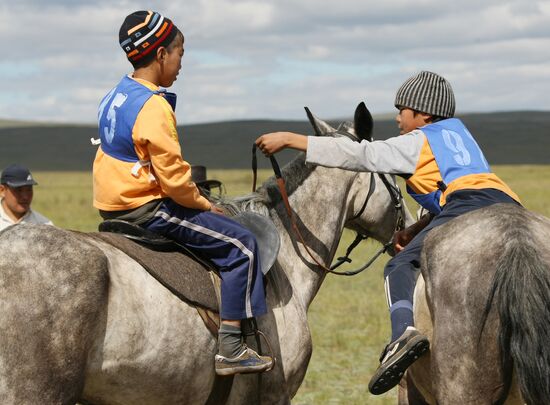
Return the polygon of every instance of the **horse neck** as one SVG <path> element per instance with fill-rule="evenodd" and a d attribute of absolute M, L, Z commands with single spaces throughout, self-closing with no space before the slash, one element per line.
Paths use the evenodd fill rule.
<path fill-rule="evenodd" d="M 294 163 L 284 168 L 283 177 L 288 180 L 287 189 L 291 206 L 299 229 L 309 249 L 321 263 L 328 267 L 333 259 L 342 233 L 349 203 L 349 192 L 354 177 L 353 173 L 341 170 L 318 167 L 311 168 L 305 165 L 302 159 L 298 158 Z M 307 308 L 315 297 L 324 279 L 326 272 L 315 263 L 301 243 L 297 243 L 298 238 L 293 230 L 279 191 L 274 184 L 264 184 L 263 189 L 270 197 L 271 203 L 267 204 L 272 218 L 276 223 L 281 239 L 281 250 L 279 256 L 279 264 L 292 286 L 292 292 Z"/>

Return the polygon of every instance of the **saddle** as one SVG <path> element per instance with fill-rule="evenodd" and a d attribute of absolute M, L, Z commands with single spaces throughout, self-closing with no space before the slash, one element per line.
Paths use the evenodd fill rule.
<path fill-rule="evenodd" d="M 103 240 L 123 252 L 136 261 L 143 267 L 156 279 L 179 298 L 190 304 L 200 306 L 218 312 L 218 303 L 214 287 L 212 283 L 210 273 L 216 271 L 215 267 L 210 263 L 200 258 L 184 247 L 171 240 L 155 234 L 129 222 L 118 220 L 109 220 L 100 224 L 99 233 L 95 233 L 94 237 Z"/>
<path fill-rule="evenodd" d="M 120 250 L 136 261 L 158 281 L 180 299 L 185 302 L 196 307 L 208 328 L 216 334 L 219 326 L 220 286 L 220 281 L 219 273 L 214 264 L 208 260 L 198 256 L 181 244 L 126 221 L 118 220 L 106 220 L 99 225 L 99 232 L 91 234 L 96 238 L 102 240 Z M 256 237 L 262 264 L 262 273 L 265 275 L 273 265 L 277 257 L 280 246 L 279 234 L 271 220 L 261 215 L 250 212 L 244 212 L 231 217 L 250 230 Z"/>

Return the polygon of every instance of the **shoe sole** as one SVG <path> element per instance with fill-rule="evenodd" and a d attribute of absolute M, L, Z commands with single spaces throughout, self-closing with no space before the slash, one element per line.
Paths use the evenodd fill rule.
<path fill-rule="evenodd" d="M 270 371 L 273 367 L 274 361 L 270 362 L 272 363 L 255 366 L 241 367 L 235 367 L 219 368 L 221 369 L 216 368 L 216 374 L 220 376 L 226 376 L 240 374 L 247 374 L 263 372 Z"/>
<path fill-rule="evenodd" d="M 415 343 L 415 338 L 411 339 L 411 346 L 409 347 L 405 346 L 400 352 L 406 352 L 401 355 L 397 354 L 397 358 L 394 362 L 384 365 L 383 369 L 379 370 L 378 375 L 373 376 L 373 379 L 369 385 L 369 391 L 375 395 L 379 395 L 388 391 L 399 383 L 407 368 L 421 356 L 429 350 L 429 341 L 423 337 L 419 337 Z"/>

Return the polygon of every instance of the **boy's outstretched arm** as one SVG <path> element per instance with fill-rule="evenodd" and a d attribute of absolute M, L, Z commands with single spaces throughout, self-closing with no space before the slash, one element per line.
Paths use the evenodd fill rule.
<path fill-rule="evenodd" d="M 305 151 L 307 150 L 308 140 L 307 136 L 289 132 L 275 132 L 262 135 L 255 141 L 256 144 L 263 153 L 267 156 L 269 156 L 285 148 L 290 148 L 306 152 Z"/>

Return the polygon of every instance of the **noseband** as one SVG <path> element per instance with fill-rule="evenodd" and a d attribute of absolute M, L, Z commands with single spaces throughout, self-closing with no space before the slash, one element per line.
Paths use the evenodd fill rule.
<path fill-rule="evenodd" d="M 345 256 L 338 258 L 336 262 L 331 267 L 331 273 L 339 275 L 351 276 L 358 274 L 369 267 L 379 256 L 387 251 L 393 245 L 393 234 L 399 230 L 404 229 L 405 221 L 405 215 L 404 210 L 405 208 L 401 191 L 395 180 L 392 185 L 385 174 L 378 173 L 379 176 L 389 193 L 396 213 L 396 220 L 393 233 L 389 241 L 382 246 L 365 265 L 355 270 L 340 272 L 333 271 L 344 263 L 351 263 L 352 261 L 349 257 L 350 254 L 361 241 L 368 239 L 368 236 L 357 232 L 356 237 L 347 248 Z M 375 174 L 371 172 L 369 190 L 362 206 L 358 213 L 347 221 L 351 221 L 358 218 L 362 215 L 373 192 L 375 187 Z"/>
<path fill-rule="evenodd" d="M 390 239 L 367 263 L 360 268 L 352 271 L 339 272 L 334 270 L 344 263 L 353 261 L 348 256 L 361 241 L 365 240 L 369 237 L 358 232 L 356 237 L 352 243 L 348 246 L 345 256 L 338 258 L 336 263 L 329 268 L 316 259 L 307 245 L 298 227 L 289 202 L 285 184 L 279 165 L 274 155 L 269 156 L 269 157 L 283 201 L 293 229 L 296 235 L 313 261 L 321 268 L 325 271 L 337 275 L 351 276 L 361 272 L 369 267 L 379 256 L 387 251 L 393 245 L 393 235 Z M 378 174 L 389 193 L 396 212 L 396 220 L 394 233 L 404 228 L 404 206 L 402 194 L 397 184 L 391 184 L 385 174 Z M 362 215 L 373 192 L 375 187 L 375 180 L 374 173 L 371 172 L 369 190 L 361 208 L 358 213 L 347 221 L 351 221 L 358 218 Z M 256 192 L 257 174 L 257 160 L 256 153 L 257 147 L 254 143 L 252 150 L 252 159 L 253 181 L 252 191 Z"/>

